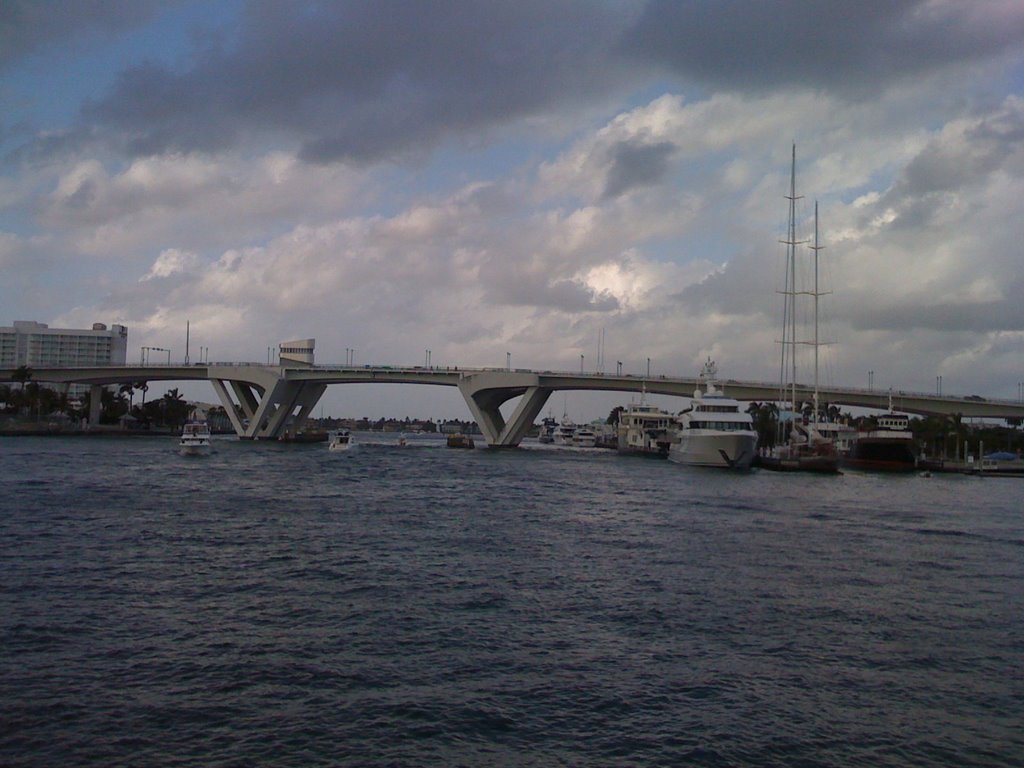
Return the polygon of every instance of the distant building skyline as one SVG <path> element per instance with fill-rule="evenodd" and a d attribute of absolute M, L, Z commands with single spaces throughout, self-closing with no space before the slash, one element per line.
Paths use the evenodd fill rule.
<path fill-rule="evenodd" d="M 126 326 L 117 324 L 94 323 L 91 329 L 50 328 L 47 324 L 34 321 L 18 320 L 8 327 L 0 327 L 0 366 L 6 367 L 115 365 L 127 363 L 128 330 Z M 89 390 L 88 385 L 71 384 L 67 393 L 72 396 L 83 394 Z"/>

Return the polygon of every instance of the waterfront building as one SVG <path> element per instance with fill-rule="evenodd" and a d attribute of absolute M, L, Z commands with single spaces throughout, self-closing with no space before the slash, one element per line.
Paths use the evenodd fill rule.
<path fill-rule="evenodd" d="M 15 321 L 11 327 L 0 327 L 0 367 L 27 367 L 113 365 L 126 364 L 128 330 L 125 326 L 114 324 L 109 327 L 102 323 L 94 323 L 91 329 L 67 329 L 51 328 L 46 324 L 33 321 Z M 89 390 L 88 385 L 70 385 L 68 396 L 83 394 Z"/>

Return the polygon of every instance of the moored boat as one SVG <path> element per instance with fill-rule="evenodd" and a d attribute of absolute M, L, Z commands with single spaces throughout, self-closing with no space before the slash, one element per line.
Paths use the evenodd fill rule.
<path fill-rule="evenodd" d="M 569 419 L 567 415 L 563 415 L 562 419 L 554 430 L 552 437 L 552 443 L 556 445 L 565 446 L 570 446 L 574 445 L 574 437 L 578 426 Z"/>
<path fill-rule="evenodd" d="M 679 429 L 674 431 L 668 455 L 669 460 L 684 465 L 741 469 L 749 469 L 755 456 L 758 436 L 749 413 L 742 410 L 739 401 L 729 397 L 716 384 L 717 367 L 709 357 L 699 377 L 699 384 L 694 393 L 691 407 L 679 415 Z"/>
<path fill-rule="evenodd" d="M 666 458 L 669 452 L 672 430 L 679 425 L 672 414 L 646 402 L 646 390 L 643 389 L 639 403 L 631 403 L 619 412 L 617 450 L 622 453 L 661 458 Z"/>
<path fill-rule="evenodd" d="M 829 474 L 839 473 L 840 460 L 833 442 L 819 433 L 812 425 L 796 422 L 791 429 L 788 442 L 776 447 L 766 454 L 758 456 L 756 463 L 759 467 L 774 471 L 805 472 Z"/>
<path fill-rule="evenodd" d="M 579 427 L 574 431 L 572 439 L 572 445 L 576 447 L 589 448 L 595 447 L 597 442 L 597 436 L 594 430 L 589 427 L 584 425 Z"/>
<path fill-rule="evenodd" d="M 891 411 L 877 417 L 875 429 L 858 433 L 852 445 L 849 455 L 842 460 L 844 465 L 853 468 L 867 470 L 889 472 L 909 472 L 915 470 L 917 463 L 913 435 L 909 427 L 909 417 L 904 414 L 898 414 Z"/>

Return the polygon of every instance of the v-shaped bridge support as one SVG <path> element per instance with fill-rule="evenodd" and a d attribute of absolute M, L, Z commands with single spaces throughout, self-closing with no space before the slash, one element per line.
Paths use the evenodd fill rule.
<path fill-rule="evenodd" d="M 282 377 L 277 373 L 266 369 L 250 373 L 245 380 L 228 377 L 233 371 L 225 366 L 224 372 L 227 376 L 211 378 L 211 382 L 237 434 L 244 439 L 277 439 L 287 431 L 297 431 L 303 426 L 326 389 L 326 385 L 313 381 L 294 381 Z"/>
<path fill-rule="evenodd" d="M 535 374 L 485 373 L 463 375 L 458 385 L 474 418 L 490 447 L 516 447 L 529 431 L 553 390 L 539 386 L 539 377 Z M 522 398 L 507 421 L 500 411 L 500 405 L 521 394 Z"/>

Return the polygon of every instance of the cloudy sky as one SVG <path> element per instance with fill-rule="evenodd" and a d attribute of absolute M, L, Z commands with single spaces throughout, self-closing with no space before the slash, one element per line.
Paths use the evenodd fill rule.
<path fill-rule="evenodd" d="M 181 359 L 189 320 L 193 361 L 207 347 L 212 360 L 266 360 L 267 347 L 291 338 L 316 337 L 318 362 L 410 364 L 487 366 L 553 369 L 626 371 L 694 375 L 709 354 L 728 379 L 777 379 L 791 148 L 796 143 L 800 237 L 812 235 L 814 201 L 819 205 L 821 304 L 826 381 L 840 385 L 884 387 L 945 392 L 1016 398 L 1024 375 L 1024 7 L 1018 0 L 678 1 L 519 0 L 394 2 L 4 0 L 0 12 L 0 325 L 31 319 L 62 327 L 87 327 L 95 321 L 128 325 L 130 358 L 144 346 L 168 347 Z M 466 416 L 467 410 L 454 390 L 332 387 L 324 407 L 337 415 Z M 571 394 L 552 405 L 580 419 L 604 415 L 606 402 Z"/>

